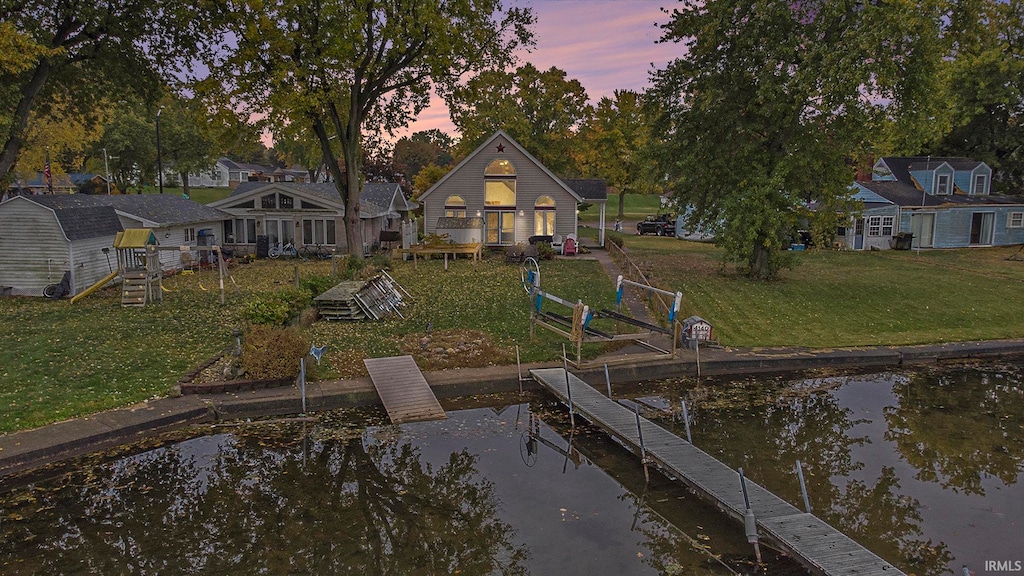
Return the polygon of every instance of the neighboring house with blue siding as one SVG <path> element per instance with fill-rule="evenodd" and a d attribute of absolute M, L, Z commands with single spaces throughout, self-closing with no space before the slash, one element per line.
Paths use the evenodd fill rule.
<path fill-rule="evenodd" d="M 873 167 L 872 180 L 855 181 L 853 198 L 862 202 L 863 209 L 858 217 L 851 218 L 851 224 L 836 231 L 838 242 L 851 249 L 885 249 L 900 245 L 895 239 L 900 235 L 913 234 L 912 241 L 903 245 L 912 248 L 957 248 L 973 246 L 998 246 L 1024 243 L 1024 199 L 1017 196 L 991 194 L 992 170 L 986 163 L 963 158 L 925 157 L 886 157 L 878 160 Z"/>

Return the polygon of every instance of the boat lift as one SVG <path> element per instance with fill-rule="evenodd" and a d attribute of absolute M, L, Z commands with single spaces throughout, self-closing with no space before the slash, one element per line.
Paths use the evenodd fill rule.
<path fill-rule="evenodd" d="M 596 310 L 580 301 L 572 302 L 542 289 L 539 264 L 535 258 L 527 258 L 521 269 L 522 285 L 531 298 L 530 331 L 531 340 L 535 339 L 535 327 L 539 326 L 567 338 L 576 348 L 575 361 L 569 360 L 578 369 L 590 367 L 582 358 L 582 347 L 583 343 L 626 341 L 650 350 L 650 354 L 631 354 L 622 358 L 619 362 L 633 362 L 643 358 L 656 359 L 675 357 L 681 328 L 678 318 L 682 297 L 681 292 L 673 293 L 625 279 L 620 275 L 617 280 L 616 310 Z M 674 304 L 669 310 L 666 327 L 646 322 L 621 313 L 621 306 L 625 290 L 628 286 L 672 297 Z M 607 318 L 639 328 L 639 332 L 611 333 L 592 326 L 592 321 L 599 318 Z M 545 299 L 573 310 L 571 317 L 542 309 Z M 672 343 L 667 347 L 658 346 L 650 341 L 657 335 L 667 335 Z M 616 360 L 602 360 L 602 364 L 616 363 Z"/>

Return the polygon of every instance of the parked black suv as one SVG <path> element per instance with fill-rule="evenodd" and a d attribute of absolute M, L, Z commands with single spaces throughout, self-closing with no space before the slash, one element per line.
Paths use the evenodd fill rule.
<path fill-rule="evenodd" d="M 638 222 L 637 227 L 637 234 L 642 235 L 652 233 L 659 236 L 670 235 L 674 235 L 675 231 L 675 221 L 670 215 L 664 214 L 659 216 L 652 215 L 648 215 L 644 221 Z"/>

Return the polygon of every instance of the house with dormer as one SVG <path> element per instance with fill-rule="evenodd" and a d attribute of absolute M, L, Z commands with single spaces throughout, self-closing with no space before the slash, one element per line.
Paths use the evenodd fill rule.
<path fill-rule="evenodd" d="M 499 130 L 420 196 L 419 201 L 423 204 L 424 234 L 435 234 L 439 220 L 449 226 L 453 218 L 475 220 L 483 225 L 481 236 L 485 245 L 493 247 L 509 246 L 528 242 L 531 237 L 563 237 L 578 233 L 577 209 L 584 202 L 599 205 L 602 232 L 607 191 L 603 181 L 583 180 L 565 181 L 551 172 L 504 131 Z"/>
<path fill-rule="evenodd" d="M 853 186 L 853 199 L 861 202 L 862 212 L 837 231 L 837 242 L 846 247 L 859 250 L 899 248 L 953 248 L 1010 245 L 1024 243 L 1024 201 L 1019 197 L 991 193 L 992 169 L 986 163 L 959 157 L 882 157 L 873 165 L 871 180 L 857 180 Z"/>

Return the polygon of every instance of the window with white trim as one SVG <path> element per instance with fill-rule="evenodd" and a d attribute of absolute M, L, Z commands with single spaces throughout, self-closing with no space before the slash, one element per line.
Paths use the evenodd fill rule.
<path fill-rule="evenodd" d="M 894 216 L 872 216 L 868 218 L 868 236 L 874 237 L 887 236 L 892 236 L 894 224 Z"/>
<path fill-rule="evenodd" d="M 987 182 L 986 175 L 981 175 L 975 176 L 973 191 L 973 195 L 986 195 L 986 186 Z"/>
<path fill-rule="evenodd" d="M 1024 227 L 1024 212 L 1009 212 L 1007 220 L 1007 228 L 1020 228 Z"/>
<path fill-rule="evenodd" d="M 949 174 L 939 174 L 936 181 L 935 194 L 940 195 L 946 195 L 951 194 L 951 179 Z"/>
<path fill-rule="evenodd" d="M 196 238 L 196 229 L 193 227 L 189 227 L 183 229 L 184 235 L 184 242 L 186 243 L 195 242 Z"/>

